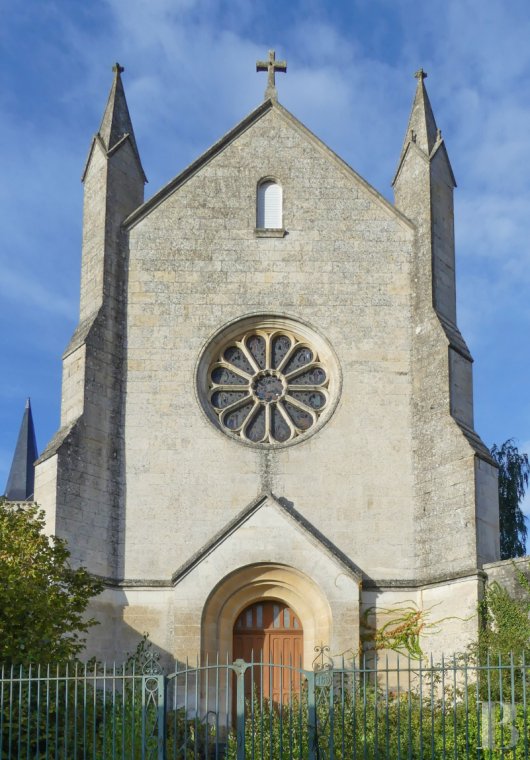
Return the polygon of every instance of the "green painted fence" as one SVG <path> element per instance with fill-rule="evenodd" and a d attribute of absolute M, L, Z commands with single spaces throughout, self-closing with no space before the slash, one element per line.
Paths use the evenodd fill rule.
<path fill-rule="evenodd" d="M 0 758 L 48 758 L 52 760 L 138 759 L 195 760 L 206 758 L 218 760 L 267 759 L 407 760 L 459 758 L 528 760 L 530 755 L 527 704 L 530 673 L 524 657 L 497 659 L 478 665 L 469 661 L 416 662 L 331 661 L 326 647 L 319 647 L 312 669 L 303 669 L 301 664 L 238 660 L 180 664 L 174 674 L 164 674 L 151 654 L 140 663 L 124 666 L 87 665 L 12 667 L 1 670 L 0 693 Z"/>

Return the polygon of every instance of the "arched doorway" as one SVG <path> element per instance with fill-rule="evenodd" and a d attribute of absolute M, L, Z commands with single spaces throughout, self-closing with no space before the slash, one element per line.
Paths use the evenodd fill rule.
<path fill-rule="evenodd" d="M 204 606 L 201 629 L 202 642 L 201 651 L 202 660 L 213 662 L 218 655 L 224 661 L 237 659 L 233 648 L 234 628 L 241 613 L 254 604 L 277 600 L 298 613 L 297 618 L 303 633 L 303 668 L 310 669 L 314 656 L 314 645 L 332 640 L 332 627 L 331 612 L 328 601 L 317 584 L 307 576 L 291 567 L 270 563 L 260 563 L 241 568 L 222 579 L 213 590 Z"/>
<path fill-rule="evenodd" d="M 264 599 L 247 606 L 237 617 L 233 630 L 233 659 L 241 658 L 247 662 L 253 661 L 259 663 L 245 678 L 245 697 L 250 698 L 254 690 L 278 703 L 288 702 L 292 695 L 300 692 L 301 678 L 299 670 L 302 666 L 303 650 L 303 630 L 301 621 L 295 611 L 282 601 Z"/>

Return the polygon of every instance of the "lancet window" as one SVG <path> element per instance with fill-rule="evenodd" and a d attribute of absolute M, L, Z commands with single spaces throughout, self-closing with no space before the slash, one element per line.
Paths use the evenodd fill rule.
<path fill-rule="evenodd" d="M 276 182 L 272 180 L 264 180 L 258 185 L 257 194 L 257 220 L 256 227 L 259 229 L 281 229 L 283 226 L 283 198 L 282 187 Z"/>

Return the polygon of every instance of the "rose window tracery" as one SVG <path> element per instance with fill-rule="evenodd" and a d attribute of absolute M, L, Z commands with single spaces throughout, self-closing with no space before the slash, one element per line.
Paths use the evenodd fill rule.
<path fill-rule="evenodd" d="M 226 343 L 210 364 L 208 371 L 208 401 L 222 429 L 248 442 L 273 444 L 288 442 L 310 430 L 317 422 L 321 414 L 329 408 L 330 401 L 329 384 L 329 371 L 322 361 L 315 347 L 307 340 L 289 330 L 261 328 L 249 330 Z"/>

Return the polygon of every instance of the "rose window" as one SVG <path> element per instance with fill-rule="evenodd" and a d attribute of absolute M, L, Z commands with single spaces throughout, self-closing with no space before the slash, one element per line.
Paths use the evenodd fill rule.
<path fill-rule="evenodd" d="M 248 442 L 273 444 L 287 442 L 309 431 L 317 422 L 320 416 L 329 406 L 330 399 L 328 370 L 321 360 L 314 346 L 308 341 L 287 330 L 262 328 L 248 331 L 225 344 L 208 369 L 208 401 L 222 428 Z"/>

